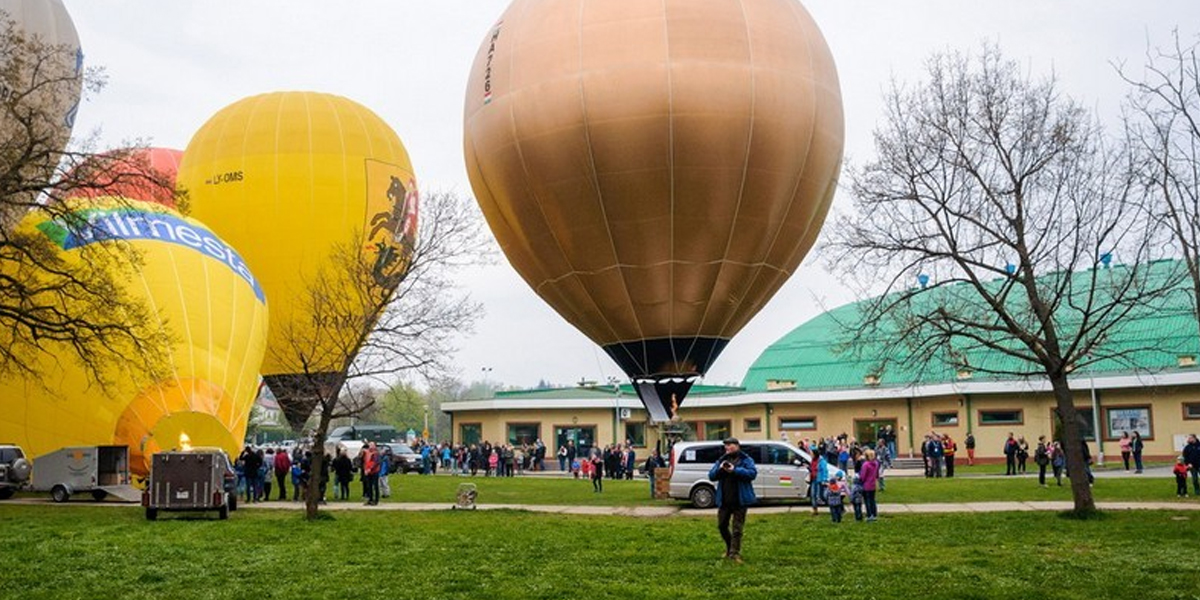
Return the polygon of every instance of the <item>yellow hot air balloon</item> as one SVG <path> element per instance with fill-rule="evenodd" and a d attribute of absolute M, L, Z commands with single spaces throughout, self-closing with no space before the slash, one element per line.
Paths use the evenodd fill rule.
<path fill-rule="evenodd" d="M 482 42 L 470 75 L 465 105 L 464 142 L 467 168 L 476 197 L 508 260 L 543 300 L 600 346 L 630 375 L 654 420 L 669 419 L 697 376 L 703 375 L 721 350 L 793 273 L 815 241 L 833 195 L 843 149 L 843 116 L 837 75 L 830 51 L 812 18 L 796 0 L 668 0 L 664 2 L 614 2 L 603 0 L 515 0 Z"/>
<path fill-rule="evenodd" d="M 364 260 L 372 261 L 381 275 L 403 260 L 404 239 L 415 240 L 418 197 L 415 178 L 408 154 L 395 132 L 370 109 L 343 97 L 315 92 L 276 92 L 245 98 L 219 111 L 200 128 L 185 150 L 177 181 L 188 197 L 193 214 L 241 251 L 272 301 L 272 323 L 267 356 L 262 371 L 291 424 L 299 430 L 315 405 L 315 399 L 289 395 L 294 368 L 288 366 L 286 330 L 298 331 L 312 326 L 313 317 L 305 312 L 303 291 L 321 269 L 328 267 L 346 243 L 362 243 Z M 309 372 L 338 371 L 344 357 L 333 351 L 319 353 Z M 390 292 L 395 282 L 383 285 Z"/>
<path fill-rule="evenodd" d="M 50 218 L 40 211 L 31 212 L 17 227 L 16 233 L 46 236 L 58 246 L 68 260 L 78 260 L 79 248 L 92 244 L 128 243 L 140 254 L 140 263 L 125 284 L 130 296 L 143 301 L 160 318 L 171 339 L 161 351 L 172 369 L 169 377 L 157 381 L 140 372 L 112 373 L 113 384 L 107 391 L 91 385 L 83 367 L 65 359 L 69 352 L 48 343 L 40 360 L 41 382 L 13 377 L 0 380 L 0 440 L 14 441 L 35 457 L 66 446 L 113 444 L 130 446 L 132 472 L 147 474 L 151 453 L 177 447 L 186 434 L 194 444 L 221 447 L 234 454 L 239 450 L 258 389 L 258 369 L 265 351 L 268 315 L 264 292 L 238 253 L 201 223 L 157 204 L 107 198 L 69 200 L 65 206 L 74 225 Z"/>
<path fill-rule="evenodd" d="M 0 112 L 0 149 L 5 157 L 25 157 L 18 160 L 22 178 L 28 181 L 48 181 L 59 162 L 59 154 L 68 142 L 81 97 L 83 55 L 75 27 L 61 0 L 0 0 L 0 87 L 0 96 L 7 108 Z M 24 214 L 24 210 L 36 197 L 36 193 L 26 193 L 16 202 L 0 201 L 0 226 L 14 225 Z"/>

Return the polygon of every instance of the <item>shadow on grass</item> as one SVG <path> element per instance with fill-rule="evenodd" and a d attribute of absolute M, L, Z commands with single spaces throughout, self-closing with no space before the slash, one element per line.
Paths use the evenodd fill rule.
<path fill-rule="evenodd" d="M 1058 516 L 1063 519 L 1077 521 L 1102 521 L 1109 518 L 1108 514 L 1097 509 L 1077 510 L 1072 510 L 1057 513 Z"/>

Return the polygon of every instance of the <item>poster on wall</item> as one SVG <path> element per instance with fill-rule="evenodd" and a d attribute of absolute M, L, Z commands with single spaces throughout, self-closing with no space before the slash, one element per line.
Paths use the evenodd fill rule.
<path fill-rule="evenodd" d="M 1108 417 L 1109 435 L 1114 438 L 1119 437 L 1125 432 L 1137 432 L 1144 438 L 1151 437 L 1151 433 L 1149 408 L 1111 408 L 1107 410 Z"/>

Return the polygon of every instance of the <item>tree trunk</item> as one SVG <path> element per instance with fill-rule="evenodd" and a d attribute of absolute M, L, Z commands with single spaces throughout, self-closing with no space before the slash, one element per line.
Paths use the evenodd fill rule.
<path fill-rule="evenodd" d="M 1087 474 L 1087 466 L 1083 458 L 1082 439 L 1077 422 L 1078 415 L 1074 405 L 1074 399 L 1065 374 L 1061 373 L 1055 374 L 1051 373 L 1050 378 L 1056 401 L 1058 414 L 1062 423 L 1061 435 L 1067 462 L 1067 474 L 1070 480 L 1074 504 L 1073 513 L 1077 516 L 1084 517 L 1097 512 Z"/>
<path fill-rule="evenodd" d="M 325 410 L 326 402 L 323 401 L 318 405 L 322 407 L 318 426 L 313 439 L 312 461 L 309 480 L 307 484 L 306 505 L 306 520 L 313 520 L 318 517 L 319 507 L 319 502 L 322 498 L 320 486 L 324 471 L 324 445 L 331 419 L 329 410 Z"/>

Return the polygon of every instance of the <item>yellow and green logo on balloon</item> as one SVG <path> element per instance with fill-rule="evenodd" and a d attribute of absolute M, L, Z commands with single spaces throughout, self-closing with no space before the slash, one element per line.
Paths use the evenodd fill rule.
<path fill-rule="evenodd" d="M 84 368 L 64 358 L 70 349 L 47 347 L 39 363 L 42 380 L 36 383 L 13 376 L 0 381 L 0 439 L 18 443 L 34 458 L 66 446 L 114 444 L 130 446 L 131 470 L 144 476 L 152 453 L 177 447 L 186 439 L 198 446 L 218 446 L 235 453 L 240 447 L 257 392 L 268 327 L 268 312 L 263 290 L 239 254 L 203 224 L 158 204 L 113 198 L 68 200 L 66 216 L 53 219 L 38 210 L 27 215 L 17 230 L 43 235 L 55 243 L 67 261 L 80 260 L 80 249 L 91 244 L 127 244 L 140 256 L 129 277 L 119 277 L 130 296 L 144 302 L 170 340 L 160 350 L 170 369 L 164 380 L 131 370 L 113 374 L 114 385 L 105 391 L 91 382 Z"/>

